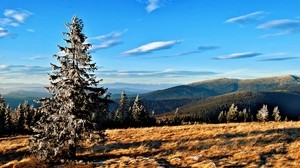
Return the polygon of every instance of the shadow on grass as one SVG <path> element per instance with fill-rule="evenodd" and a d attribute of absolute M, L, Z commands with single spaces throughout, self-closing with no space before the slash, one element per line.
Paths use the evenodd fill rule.
<path fill-rule="evenodd" d="M 187 137 L 183 137 L 182 139 L 174 140 L 153 140 L 136 142 L 128 143 L 123 143 L 119 142 L 96 147 L 94 154 L 89 154 L 80 156 L 79 155 L 77 159 L 89 162 L 96 162 L 100 160 L 104 161 L 110 159 L 116 159 L 125 156 L 135 158 L 139 156 L 145 157 L 149 157 L 154 156 L 159 154 L 161 158 L 156 160 L 160 165 L 168 167 L 172 167 L 172 165 L 165 159 L 162 157 L 169 155 L 178 151 L 199 150 L 199 151 L 208 149 L 214 146 L 220 147 L 225 146 L 229 146 L 230 149 L 233 143 L 233 151 L 236 148 L 241 148 L 241 149 L 245 146 L 250 145 L 263 147 L 272 144 L 281 143 L 285 143 L 281 150 L 272 149 L 272 150 L 268 152 L 263 151 L 256 151 L 259 158 L 259 160 L 255 163 L 260 166 L 266 165 L 269 158 L 275 155 L 280 154 L 284 154 L 288 153 L 286 149 L 289 144 L 300 139 L 300 128 L 282 128 L 264 131 L 254 131 L 247 133 L 221 133 L 211 137 L 206 138 L 200 137 L 195 137 L 191 138 Z M 233 154 L 227 154 L 221 152 L 217 155 L 205 158 L 212 160 L 216 163 L 220 162 L 222 160 L 233 157 Z M 118 152 L 115 154 L 110 153 L 115 150 L 127 150 L 132 148 L 133 150 L 140 147 L 146 148 L 144 151 L 140 150 L 137 152 Z M 162 149 L 162 146 L 166 143 L 175 143 L 179 145 L 169 149 Z M 192 147 L 187 145 L 189 141 L 198 141 Z M 230 166 L 234 167 L 245 166 L 238 163 L 234 163 Z M 220 139 L 220 143 L 216 144 L 214 139 Z M 245 164 L 253 163 L 253 161 L 246 162 Z M 252 137 L 252 136 L 260 135 L 260 137 Z"/>
<path fill-rule="evenodd" d="M 29 156 L 30 155 L 29 151 L 19 151 L 21 152 L 11 151 L 13 152 L 4 153 L 6 154 L 1 154 L 0 159 L 0 164 L 4 164 L 14 160 L 20 160 L 26 156 Z"/>

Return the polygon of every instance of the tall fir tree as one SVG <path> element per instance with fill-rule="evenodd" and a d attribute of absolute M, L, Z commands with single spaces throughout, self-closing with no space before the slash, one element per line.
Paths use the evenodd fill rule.
<path fill-rule="evenodd" d="M 90 139 L 97 138 L 99 141 L 105 139 L 104 129 L 102 123 L 107 118 L 108 102 L 108 96 L 107 89 L 98 86 L 100 81 L 96 79 L 95 73 L 96 69 L 96 64 L 92 62 L 91 56 L 88 51 L 92 44 L 85 43 L 87 37 L 82 33 L 83 29 L 83 24 L 82 20 L 74 16 L 71 23 L 66 24 L 69 32 L 62 33 L 68 37 L 65 41 L 69 46 L 66 47 L 58 46 L 59 50 L 64 54 L 60 55 L 54 55 L 60 65 L 51 64 L 53 71 L 49 76 L 50 86 L 46 88 L 52 96 L 49 98 L 40 99 L 41 106 L 38 110 L 43 114 L 37 126 L 33 128 L 35 134 L 30 138 L 29 149 L 41 159 L 52 162 L 64 159 L 73 159 L 76 155 L 77 148 L 80 146 L 80 142 Z M 95 134 L 96 129 L 98 134 Z"/>
<path fill-rule="evenodd" d="M 6 106 L 3 98 L 1 94 L 0 96 L 0 136 L 4 134 L 5 132 L 5 116 Z"/>
<path fill-rule="evenodd" d="M 11 116 L 11 108 L 5 103 L 4 99 L 1 94 L 0 97 L 0 136 L 5 135 L 12 135 L 14 133 L 12 121 Z"/>
<path fill-rule="evenodd" d="M 122 125 L 124 125 L 126 121 L 129 121 L 131 117 L 129 110 L 128 98 L 127 97 L 126 93 L 123 91 L 122 90 L 119 104 L 119 108 L 116 110 L 115 115 L 115 121 L 116 121 Z"/>

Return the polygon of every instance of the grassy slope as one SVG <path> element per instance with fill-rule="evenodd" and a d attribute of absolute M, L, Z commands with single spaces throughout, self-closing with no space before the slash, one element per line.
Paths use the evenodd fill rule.
<path fill-rule="evenodd" d="M 299 151 L 300 145 L 300 122 L 286 122 L 274 123 L 247 123 L 194 125 L 170 127 L 158 127 L 135 129 L 125 129 L 107 130 L 108 140 L 106 146 L 96 145 L 91 145 L 85 144 L 87 148 L 78 153 L 79 158 L 90 162 L 85 164 L 69 165 L 63 165 L 71 168 L 79 167 L 93 167 L 92 161 L 101 161 L 101 164 L 96 164 L 97 167 L 159 167 L 157 166 L 169 167 L 259 167 L 264 165 L 268 167 L 297 167 L 300 163 L 300 155 Z M 13 138 L 1 138 L 0 141 L 0 164 L 3 167 L 21 167 L 32 166 L 38 163 L 35 159 L 26 152 L 27 137 L 15 137 Z M 95 152 L 91 153 L 91 149 Z"/>

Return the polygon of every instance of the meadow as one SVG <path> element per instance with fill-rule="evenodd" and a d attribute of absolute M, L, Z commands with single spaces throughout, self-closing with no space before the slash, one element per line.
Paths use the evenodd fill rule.
<path fill-rule="evenodd" d="M 209 168 L 218 167 L 247 167 L 251 168 L 262 167 L 300 167 L 300 122 L 269 122 L 263 123 L 253 122 L 251 123 L 208 124 L 201 124 L 177 126 L 172 126 L 141 128 L 118 129 L 106 130 L 108 140 L 104 145 L 90 142 L 85 142 L 77 154 L 76 161 L 59 165 L 53 165 L 50 167 L 68 167 L 77 168 L 100 167 L 158 167 L 162 168 L 175 167 L 205 167 Z M 0 167 L 48 167 L 29 153 L 27 146 L 29 136 L 17 136 L 0 138 Z"/>

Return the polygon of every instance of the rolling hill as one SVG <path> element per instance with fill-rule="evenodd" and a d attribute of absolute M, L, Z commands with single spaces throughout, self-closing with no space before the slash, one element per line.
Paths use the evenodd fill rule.
<path fill-rule="evenodd" d="M 211 80 L 207 80 L 199 82 L 192 83 L 187 85 L 182 85 L 152 92 L 141 95 L 141 98 L 149 100 L 156 100 L 177 99 L 200 98 L 204 98 L 221 95 L 238 91 L 271 91 L 282 90 L 294 87 L 300 85 L 300 77 L 293 75 L 287 75 L 285 76 L 272 77 L 253 79 L 234 79 L 224 78 Z"/>
<path fill-rule="evenodd" d="M 226 78 L 203 81 L 174 87 L 143 94 L 141 96 L 146 103 L 146 107 L 151 110 L 154 109 L 153 105 L 149 105 L 149 100 L 151 104 L 156 104 L 155 111 L 159 111 L 158 114 L 168 112 L 167 110 L 174 111 L 177 107 L 181 108 L 181 113 L 185 113 L 185 115 L 198 115 L 205 116 L 209 119 L 211 114 L 213 119 L 221 110 L 227 110 L 232 103 L 238 104 L 242 108 L 250 108 L 254 112 L 264 104 L 270 105 L 270 107 L 279 106 L 282 112 L 286 113 L 289 118 L 296 118 L 299 116 L 298 111 L 300 111 L 300 105 L 298 105 L 300 101 L 299 93 L 300 89 L 300 76 L 290 75 L 283 76 L 253 79 L 230 79 Z M 168 108 L 165 107 L 167 104 Z"/>
<path fill-rule="evenodd" d="M 233 103 L 238 106 L 238 110 L 242 111 L 245 108 L 250 111 L 254 116 L 264 103 L 268 106 L 269 111 L 272 111 L 275 106 L 278 106 L 282 117 L 284 118 L 286 116 L 290 119 L 299 120 L 300 112 L 300 95 L 298 94 L 283 91 L 263 92 L 237 91 L 237 92 L 231 93 L 209 98 L 192 103 L 182 107 L 180 110 L 179 114 L 185 116 L 196 116 L 204 120 L 215 122 L 218 116 L 221 111 L 228 111 L 229 108 Z"/>

